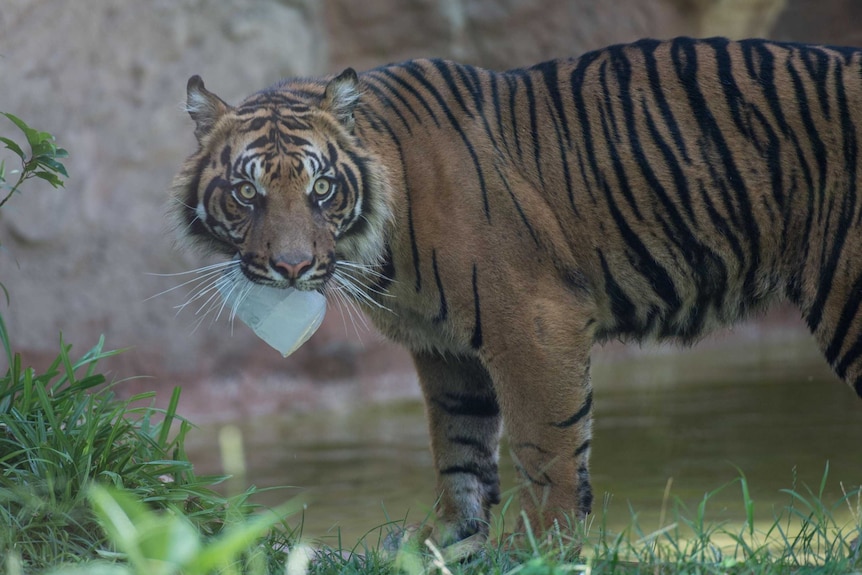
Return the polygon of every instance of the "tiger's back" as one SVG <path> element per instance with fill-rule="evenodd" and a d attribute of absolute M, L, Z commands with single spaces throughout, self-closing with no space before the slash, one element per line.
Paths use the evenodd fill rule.
<path fill-rule="evenodd" d="M 362 303 L 380 330 L 411 349 L 425 396 L 440 497 L 440 521 L 434 536 L 445 542 L 487 532 L 488 510 L 499 498 L 497 450 L 503 420 L 528 494 L 521 501 L 532 524 L 548 527 L 569 513 L 585 516 L 593 502 L 588 470 L 592 409 L 589 357 L 594 342 L 610 338 L 673 338 L 689 343 L 718 325 L 729 324 L 781 297 L 797 304 L 834 370 L 862 395 L 862 211 L 858 144 L 862 130 L 862 51 L 761 41 L 694 40 L 682 38 L 666 42 L 647 40 L 501 74 L 441 60 L 418 60 L 320 81 L 287 82 L 249 98 L 233 113 L 226 107 L 212 123 L 201 111 L 221 109 L 202 87 L 189 86 L 201 133 L 202 159 L 191 158 L 177 188 L 186 206 L 200 206 L 205 182 L 192 185 L 195 168 L 211 158 L 228 195 L 243 205 L 230 181 L 253 181 L 267 201 L 233 210 L 250 223 L 269 214 L 243 214 L 281 201 L 275 215 L 325 223 L 334 247 L 309 253 L 284 265 L 284 253 L 252 253 L 244 239 L 234 241 L 241 260 L 258 261 L 270 280 L 320 290 L 334 270 L 356 259 L 375 267 L 354 275 Z M 312 158 L 287 181 L 278 168 L 231 176 L 235 166 L 273 163 L 287 154 L 272 143 L 284 140 L 301 143 L 289 155 Z M 209 133 L 246 113 L 261 132 L 239 151 Z M 306 207 L 288 187 L 308 190 L 324 178 L 339 191 Z M 249 225 L 256 250 L 288 232 L 283 224 Z M 205 206 L 185 215 L 191 226 L 207 211 Z"/>
<path fill-rule="evenodd" d="M 435 291 L 433 255 L 425 253 L 456 230 L 469 236 L 470 255 L 455 274 L 465 279 L 476 256 L 493 261 L 493 252 L 504 251 L 504 258 L 555 266 L 558 278 L 595 299 L 596 337 L 674 337 L 691 342 L 718 325 L 730 323 L 782 296 L 801 306 L 812 327 L 818 326 L 835 278 L 835 262 L 810 246 L 837 242 L 832 259 L 842 250 L 852 222 L 859 221 L 857 149 L 862 113 L 861 54 L 854 50 L 752 41 L 678 39 L 673 42 L 645 41 L 594 52 L 576 60 L 548 62 L 528 69 L 496 74 L 442 61 L 413 62 L 369 73 L 367 80 L 371 93 L 389 108 L 386 128 L 401 143 L 407 193 L 422 221 L 403 245 L 418 244 L 403 267 L 416 291 Z M 401 92 L 412 100 L 397 100 L 387 92 L 411 81 Z M 418 125 L 428 137 L 423 144 L 414 143 Z M 422 92 L 424 83 L 447 90 Z M 452 220 L 463 207 L 468 221 Z M 488 245 L 477 235 L 495 238 Z"/>

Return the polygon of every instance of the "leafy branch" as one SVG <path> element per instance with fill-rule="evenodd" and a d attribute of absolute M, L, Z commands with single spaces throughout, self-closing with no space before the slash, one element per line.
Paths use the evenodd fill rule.
<path fill-rule="evenodd" d="M 20 145 L 10 138 L 0 136 L 0 140 L 6 148 L 18 156 L 21 162 L 21 169 L 9 171 L 9 175 L 17 174 L 17 180 L 12 184 L 7 182 L 7 174 L 5 160 L 0 162 L 0 209 L 6 203 L 25 181 L 34 178 L 45 180 L 55 188 L 63 186 L 63 179 L 68 177 L 65 166 L 57 160 L 68 157 L 68 152 L 55 144 L 54 138 L 50 133 L 36 130 L 14 115 L 9 113 L 0 112 L 0 115 L 5 116 L 23 132 L 30 150 L 29 156 Z"/>

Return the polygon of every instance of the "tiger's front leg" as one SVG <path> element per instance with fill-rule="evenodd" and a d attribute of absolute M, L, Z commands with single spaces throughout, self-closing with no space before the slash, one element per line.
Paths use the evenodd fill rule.
<path fill-rule="evenodd" d="M 439 499 L 438 520 L 431 533 L 426 533 L 439 545 L 447 545 L 469 538 L 476 543 L 483 542 L 487 537 L 489 525 L 489 508 L 500 501 L 498 469 L 498 448 L 501 431 L 501 416 L 490 377 L 483 365 L 475 358 L 437 355 L 430 353 L 414 353 L 414 358 L 426 404 Z"/>

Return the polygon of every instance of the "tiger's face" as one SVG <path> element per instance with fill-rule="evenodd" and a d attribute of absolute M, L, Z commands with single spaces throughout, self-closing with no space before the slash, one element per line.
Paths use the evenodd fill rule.
<path fill-rule="evenodd" d="M 356 102 L 354 90 L 357 77 L 351 69 L 320 89 L 317 98 L 306 89 L 296 93 L 285 90 L 261 92 L 232 108 L 207 90 L 197 75 L 188 81 L 188 107 L 200 146 L 177 178 L 174 188 L 180 208 L 181 220 L 191 240 L 205 248 L 237 259 L 243 275 L 254 283 L 281 288 L 292 287 L 303 290 L 322 290 L 335 272 L 338 261 L 372 264 L 381 232 L 375 224 L 385 207 L 370 199 L 378 195 L 374 161 L 363 155 L 352 135 L 352 108 Z"/>

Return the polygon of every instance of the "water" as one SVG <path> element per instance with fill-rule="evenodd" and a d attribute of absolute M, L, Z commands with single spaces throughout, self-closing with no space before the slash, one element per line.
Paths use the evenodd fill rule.
<path fill-rule="evenodd" d="M 757 518 L 771 524 L 773 507 L 786 505 L 790 498 L 778 490 L 806 484 L 816 491 L 828 461 L 829 471 L 825 499 L 833 502 L 841 496 L 841 481 L 849 489 L 862 483 L 862 401 L 830 372 L 811 339 L 795 337 L 767 343 L 749 342 L 743 347 L 638 354 L 621 360 L 594 362 L 595 434 L 591 468 L 597 508 L 609 496 L 610 527 L 620 529 L 631 523 L 631 507 L 646 531 L 657 529 L 666 485 L 672 477 L 671 495 L 693 510 L 705 493 L 734 480 L 742 470 L 751 485 Z M 263 493 L 261 502 L 274 505 L 301 493 L 308 505 L 303 522 L 303 533 L 335 545 L 338 537 L 348 546 L 388 519 L 421 522 L 434 498 L 434 477 L 422 404 L 410 402 L 357 409 L 350 413 L 324 413 L 258 418 L 238 423 L 246 444 L 248 482 L 260 487 L 295 486 Z M 214 430 L 205 429 L 190 437 L 190 456 L 201 472 L 220 472 Z M 742 522 L 744 515 L 739 485 L 730 485 L 710 501 L 710 518 Z M 505 445 L 500 468 L 504 493 L 516 485 Z"/>

